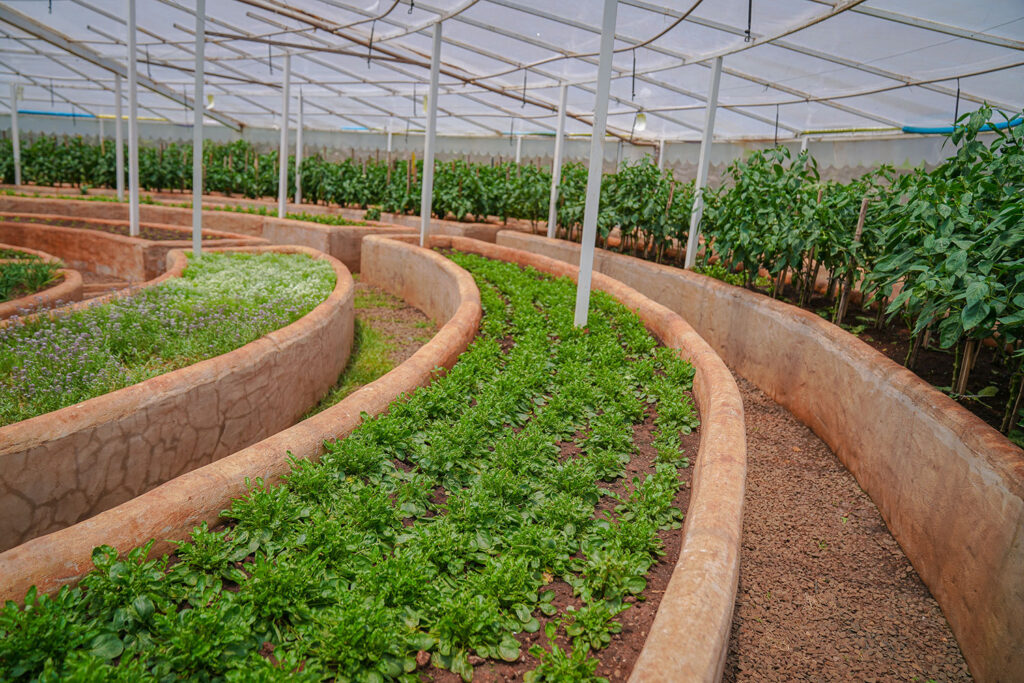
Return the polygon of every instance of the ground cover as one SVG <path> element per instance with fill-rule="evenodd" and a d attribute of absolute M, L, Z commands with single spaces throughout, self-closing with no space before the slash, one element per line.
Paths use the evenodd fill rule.
<path fill-rule="evenodd" d="M 60 277 L 58 271 L 60 267 L 59 263 L 41 261 L 36 257 L 26 255 L 25 260 L 0 262 L 0 302 L 4 302 L 33 294 L 56 284 Z M 0 251 L 0 258 L 22 258 L 19 256 L 6 256 L 2 254 L 14 251 L 5 249 Z"/>
<path fill-rule="evenodd" d="M 182 276 L 103 304 L 73 311 L 57 309 L 35 318 L 16 320 L 0 329 L 0 426 L 49 412 L 232 350 L 298 319 L 326 298 L 335 285 L 335 275 L 329 264 L 301 254 L 208 253 L 189 263 Z"/>
<path fill-rule="evenodd" d="M 687 462 L 679 442 L 698 422 L 688 395 L 694 370 L 668 349 L 659 348 L 633 313 L 596 291 L 588 329 L 572 326 L 574 284 L 478 257 L 456 254 L 452 257 L 477 277 L 485 312 L 480 336 L 446 376 L 392 405 L 386 415 L 370 418 L 346 439 L 329 445 L 320 463 L 295 462 L 285 484 L 269 488 L 258 482 L 223 514 L 228 523 L 223 529 L 198 528 L 173 556 L 146 561 L 144 547 L 119 560 L 109 547 L 95 550 L 96 569 L 76 588 L 64 588 L 53 598 L 28 594 L 24 610 L 10 602 L 0 614 L 0 670 L 5 678 L 136 680 L 180 677 L 209 680 L 415 680 L 447 670 L 469 680 L 476 666 L 518 661 L 526 681 L 592 681 L 599 661 L 591 655 L 618 637 L 624 615 L 645 592 L 648 574 L 663 551 L 659 530 L 678 528 L 683 513 L 675 504 Z M 627 480 L 636 429 L 645 425 L 651 435 L 652 471 Z M 521 643 L 544 630 L 544 639 L 524 654 Z"/>

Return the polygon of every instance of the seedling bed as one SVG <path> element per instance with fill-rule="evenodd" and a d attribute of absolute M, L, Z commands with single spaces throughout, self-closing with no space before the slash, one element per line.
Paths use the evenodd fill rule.
<path fill-rule="evenodd" d="M 76 588 L 65 588 L 53 599 L 27 595 L 25 610 L 10 604 L 0 614 L 0 672 L 7 677 L 48 673 L 68 677 L 87 671 L 101 678 L 181 677 L 236 680 L 287 674 L 299 680 L 419 680 L 451 674 L 468 681 L 475 673 L 520 676 L 533 681 L 587 681 L 604 672 L 619 681 L 627 677 L 673 567 L 661 538 L 677 535 L 685 503 L 687 455 L 695 454 L 697 414 L 688 395 L 694 370 L 671 350 L 659 347 L 634 314 L 599 291 L 594 293 L 590 326 L 583 331 L 572 326 L 573 283 L 475 256 L 451 255 L 478 278 L 484 312 L 481 335 L 446 376 L 391 405 L 388 414 L 367 420 L 345 440 L 329 444 L 321 462 L 296 461 L 284 484 L 270 488 L 255 480 L 249 494 L 224 511 L 224 528 L 198 528 L 173 556 L 147 560 L 144 547 L 119 560 L 111 548 L 94 551 L 95 570 Z"/>

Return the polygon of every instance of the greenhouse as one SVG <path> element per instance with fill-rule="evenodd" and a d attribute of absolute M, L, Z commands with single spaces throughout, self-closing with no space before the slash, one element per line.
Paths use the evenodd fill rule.
<path fill-rule="evenodd" d="M 972 3 L 917 0 L 580 0 L 0 0 L 0 681 L 737 681 L 788 680 L 1024 681 L 1024 4 L 1017 0 Z"/>

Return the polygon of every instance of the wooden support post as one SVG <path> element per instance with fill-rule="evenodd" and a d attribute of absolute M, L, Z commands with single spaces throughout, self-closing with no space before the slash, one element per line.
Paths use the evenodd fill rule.
<path fill-rule="evenodd" d="M 854 276 L 854 271 L 857 266 L 856 259 L 851 259 L 850 270 L 847 275 L 834 321 L 836 325 L 841 325 L 845 316 L 848 307 Z M 867 207 L 870 200 L 869 197 L 864 197 L 862 201 L 854 238 L 854 243 L 859 244 L 865 220 Z"/>

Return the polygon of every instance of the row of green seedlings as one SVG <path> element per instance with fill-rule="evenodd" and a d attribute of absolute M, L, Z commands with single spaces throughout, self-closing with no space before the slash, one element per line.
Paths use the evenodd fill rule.
<path fill-rule="evenodd" d="M 240 347 L 294 321 L 325 299 L 335 287 L 336 275 L 328 262 L 300 254 L 206 253 L 198 260 L 191 257 L 182 276 L 113 300 L 77 310 L 57 308 L 30 317 L 14 319 L 0 329 L 0 426 L 44 414 L 139 382 Z"/>
<path fill-rule="evenodd" d="M 680 436 L 697 426 L 695 411 L 684 392 L 692 386 L 693 368 L 654 342 L 634 313 L 596 291 L 588 330 L 576 329 L 572 320 L 573 283 L 471 255 L 455 254 L 453 258 L 477 277 L 485 312 L 480 335 L 447 375 L 391 405 L 386 415 L 369 418 L 345 440 L 329 443 L 321 462 L 295 461 L 285 482 L 273 487 L 257 482 L 223 514 L 229 525 L 220 530 L 198 527 L 171 557 L 147 559 L 148 545 L 121 558 L 108 546 L 94 551 L 95 570 L 76 588 L 64 588 L 51 598 L 29 591 L 23 609 L 10 602 L 0 614 L 0 677 L 10 680 L 261 680 L 418 681 L 417 669 L 430 665 L 473 679 L 472 657 L 511 662 L 532 656 L 528 681 L 594 681 L 597 662 L 591 652 L 607 645 L 621 626 L 615 619 L 646 586 L 645 575 L 664 552 L 657 531 L 679 527 L 683 513 L 672 503 L 680 487 Z M 656 408 L 660 460 L 654 473 L 632 480 L 625 495 L 615 496 L 603 486 L 623 477 L 633 449 L 633 428 Z M 548 585 L 564 579 L 583 603 L 580 609 L 560 610 Z M 522 654 L 517 634 L 538 631 L 545 619 L 550 642 Z M 582 452 L 562 462 L 559 444 L 575 441 Z M 598 502 L 614 497 L 614 511 L 596 514 Z M 560 633 L 570 642 L 563 648 L 554 642 Z"/>
<path fill-rule="evenodd" d="M 14 249 L 0 247 L 0 303 L 31 295 L 54 285 L 60 277 L 58 271 L 63 266 L 60 262 L 45 261 L 33 254 Z"/>

